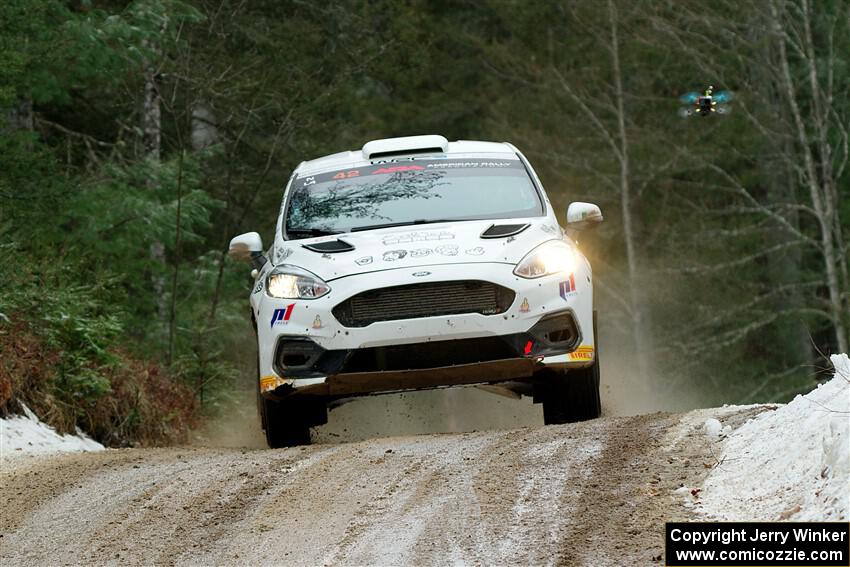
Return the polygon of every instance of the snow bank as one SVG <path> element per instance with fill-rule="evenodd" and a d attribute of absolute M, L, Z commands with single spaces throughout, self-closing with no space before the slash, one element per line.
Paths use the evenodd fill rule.
<path fill-rule="evenodd" d="M 59 435 L 56 431 L 39 420 L 31 410 L 22 404 L 25 416 L 16 416 L 6 419 L 0 418 L 0 463 L 4 462 L 9 459 L 24 455 L 36 455 L 53 453 L 97 451 L 103 450 L 104 446 L 88 437 L 78 429 L 76 435 Z"/>
<path fill-rule="evenodd" d="M 738 521 L 756 520 L 843 521 L 850 519 L 850 358 L 846 355 L 832 355 L 835 377 L 806 395 L 799 395 L 791 402 L 773 411 L 764 412 L 731 433 L 724 443 L 722 462 L 714 468 L 707 478 L 701 494 L 702 512 L 708 519 Z"/>

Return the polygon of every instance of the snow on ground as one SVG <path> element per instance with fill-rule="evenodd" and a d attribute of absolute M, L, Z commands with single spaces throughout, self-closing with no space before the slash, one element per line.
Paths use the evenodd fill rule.
<path fill-rule="evenodd" d="M 850 358 L 843 354 L 831 356 L 836 373 L 831 380 L 805 395 L 799 395 L 788 404 L 760 414 L 730 434 L 723 444 L 720 462 L 710 473 L 702 489 L 699 508 L 708 519 L 736 521 L 756 520 L 843 521 L 850 519 Z M 717 425 L 712 423 L 705 426 L 706 435 L 718 435 Z"/>
<path fill-rule="evenodd" d="M 4 463 L 9 459 L 31 455 L 39 455 L 66 452 L 86 452 L 103 450 L 104 446 L 88 437 L 78 429 L 76 435 L 60 435 L 52 428 L 41 422 L 31 410 L 22 404 L 25 414 L 21 416 L 14 416 L 6 419 L 0 418 L 0 464 Z"/>

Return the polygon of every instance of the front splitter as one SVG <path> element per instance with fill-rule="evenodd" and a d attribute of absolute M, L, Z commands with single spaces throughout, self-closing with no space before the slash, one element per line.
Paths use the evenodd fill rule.
<path fill-rule="evenodd" d="M 345 396 L 389 392 L 393 391 L 500 382 L 532 377 L 537 363 L 532 359 L 518 358 L 431 368 L 419 370 L 385 371 L 339 374 L 327 376 L 324 382 L 295 387 L 288 395 L 332 396 Z"/>

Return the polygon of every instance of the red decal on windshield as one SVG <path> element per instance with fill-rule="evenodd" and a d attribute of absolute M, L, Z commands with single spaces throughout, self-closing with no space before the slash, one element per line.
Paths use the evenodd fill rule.
<path fill-rule="evenodd" d="M 414 165 L 408 165 L 404 166 L 398 166 L 383 168 L 378 169 L 372 172 L 372 175 L 398 172 L 409 171 L 416 171 L 426 169 L 422 166 Z"/>
<path fill-rule="evenodd" d="M 332 179 L 342 179 L 356 177 L 360 175 L 359 170 L 353 170 L 346 172 L 340 172 L 334 175 Z"/>

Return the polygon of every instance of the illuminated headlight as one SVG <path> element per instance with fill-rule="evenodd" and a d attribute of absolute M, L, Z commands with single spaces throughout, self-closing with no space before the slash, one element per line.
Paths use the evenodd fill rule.
<path fill-rule="evenodd" d="M 576 253 L 573 247 L 563 241 L 552 240 L 544 243 L 529 252 L 517 265 L 513 273 L 521 277 L 531 279 L 558 273 L 573 273 L 577 265 Z"/>
<path fill-rule="evenodd" d="M 323 281 L 312 273 L 294 266 L 283 265 L 275 268 L 268 275 L 266 281 L 266 291 L 269 296 L 277 298 L 294 299 L 314 299 L 325 295 L 330 291 L 330 287 Z"/>

